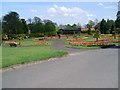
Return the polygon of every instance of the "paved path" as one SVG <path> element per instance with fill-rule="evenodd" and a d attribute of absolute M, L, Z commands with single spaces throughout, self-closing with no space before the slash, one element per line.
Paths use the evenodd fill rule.
<path fill-rule="evenodd" d="M 3 73 L 3 88 L 117 88 L 118 86 L 118 50 L 116 49 L 102 49 L 98 50 L 94 50 L 90 51 L 91 50 L 80 52 L 71 53 L 70 56 L 59 58 L 55 60 L 49 61 L 26 67 L 19 68 L 14 70 L 9 70 Z"/>
<path fill-rule="evenodd" d="M 63 39 L 57 39 L 59 40 L 54 40 L 52 47 L 53 49 L 62 50 L 66 51 L 70 53 L 74 53 L 78 52 L 87 51 L 89 49 L 80 49 L 70 48 L 66 48 L 66 46 Z"/>

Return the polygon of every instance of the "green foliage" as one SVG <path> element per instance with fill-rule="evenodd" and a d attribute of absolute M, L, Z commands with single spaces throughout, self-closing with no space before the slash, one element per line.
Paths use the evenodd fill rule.
<path fill-rule="evenodd" d="M 115 28 L 116 33 L 119 34 L 120 34 L 120 28 Z"/>
<path fill-rule="evenodd" d="M 52 32 L 56 31 L 56 28 L 53 22 L 48 22 L 46 23 L 45 24 L 45 32 Z"/>
<path fill-rule="evenodd" d="M 41 23 L 36 23 L 32 25 L 31 33 L 44 33 L 44 25 Z"/>
<path fill-rule="evenodd" d="M 21 19 L 21 33 L 27 34 L 28 32 L 28 27 L 26 22 L 25 19 Z"/>
<path fill-rule="evenodd" d="M 45 35 L 48 36 L 56 36 L 56 32 L 54 31 L 52 32 L 45 32 Z"/>
<path fill-rule="evenodd" d="M 44 34 L 42 33 L 30 33 L 32 34 L 27 34 L 27 36 L 34 37 L 44 37 Z"/>
<path fill-rule="evenodd" d="M 2 34 L 2 39 L 4 40 L 8 40 L 8 35 L 4 34 Z"/>
<path fill-rule="evenodd" d="M 21 20 L 20 21 L 19 14 L 15 12 L 11 12 L 9 13 L 4 16 L 2 21 L 3 33 L 10 34 L 17 34 L 21 33 L 22 27 L 21 29 L 22 25 Z"/>
<path fill-rule="evenodd" d="M 106 26 L 106 20 L 102 19 L 101 23 L 100 24 L 100 28 L 101 34 L 105 34 L 106 32 L 107 27 Z"/>
<path fill-rule="evenodd" d="M 11 39 L 21 39 L 19 40 L 25 39 L 23 38 L 27 35 L 25 34 L 8 34 L 8 38 Z"/>
<path fill-rule="evenodd" d="M 100 36 L 100 31 L 98 30 L 96 30 L 96 32 L 93 37 L 97 39 L 95 40 L 98 41 L 98 39 Z"/>
<path fill-rule="evenodd" d="M 115 24 L 116 28 L 120 28 L 120 17 L 117 17 L 116 22 L 115 20 Z"/>
<path fill-rule="evenodd" d="M 18 40 L 23 40 L 24 39 L 26 35 L 24 34 L 18 34 L 17 37 Z"/>
<path fill-rule="evenodd" d="M 88 29 L 88 34 L 92 34 L 91 28 Z"/>

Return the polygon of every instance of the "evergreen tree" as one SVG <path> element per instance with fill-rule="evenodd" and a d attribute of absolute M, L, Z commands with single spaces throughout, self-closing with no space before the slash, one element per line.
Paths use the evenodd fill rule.
<path fill-rule="evenodd" d="M 100 28 L 101 34 L 106 34 L 107 32 L 106 20 L 102 19 L 101 23 L 100 24 Z"/>

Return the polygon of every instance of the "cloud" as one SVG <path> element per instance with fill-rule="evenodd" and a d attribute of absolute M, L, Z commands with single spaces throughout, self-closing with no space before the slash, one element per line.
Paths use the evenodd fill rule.
<path fill-rule="evenodd" d="M 93 14 L 89 13 L 89 12 L 82 9 L 78 7 L 68 7 L 62 6 L 60 7 L 56 5 L 52 5 L 54 6 L 49 8 L 48 7 L 47 12 L 53 16 L 54 13 L 54 16 L 59 15 L 64 16 L 68 16 L 72 17 L 77 16 L 81 16 L 83 14 L 89 17 L 94 16 Z"/>
<path fill-rule="evenodd" d="M 56 21 L 57 19 L 58 23 L 65 23 L 63 24 L 67 23 L 65 24 L 70 23 L 74 23 L 83 22 L 81 23 L 86 22 L 84 23 L 89 22 L 87 21 L 91 19 L 92 20 L 93 19 L 95 15 L 94 15 L 91 13 L 79 7 L 70 7 L 62 6 L 54 5 L 51 7 L 47 8 L 47 13 L 49 14 L 46 14 L 50 16 L 45 16 L 48 18 L 49 17 L 51 20 Z"/>
<path fill-rule="evenodd" d="M 98 3 L 98 5 L 104 7 L 102 8 L 111 9 L 117 9 L 117 4 L 116 6 L 110 5 L 105 5 L 102 3 Z"/>
<path fill-rule="evenodd" d="M 91 14 L 87 14 L 88 17 L 93 17 L 95 15 Z"/>
<path fill-rule="evenodd" d="M 103 6 L 103 3 L 98 3 L 98 5 Z"/>
<path fill-rule="evenodd" d="M 103 8 L 112 9 L 117 9 L 117 7 L 115 6 L 106 6 Z"/>
<path fill-rule="evenodd" d="M 31 9 L 30 12 L 31 12 L 35 13 L 39 11 L 35 9 Z"/>

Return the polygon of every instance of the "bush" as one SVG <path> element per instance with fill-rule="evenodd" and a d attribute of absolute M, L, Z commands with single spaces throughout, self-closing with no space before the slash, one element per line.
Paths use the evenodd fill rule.
<path fill-rule="evenodd" d="M 8 38 L 11 39 L 17 39 L 17 34 L 8 34 Z"/>
<path fill-rule="evenodd" d="M 11 39 L 20 39 L 21 40 L 22 38 L 23 40 L 26 35 L 24 34 L 8 34 L 8 38 Z"/>
<path fill-rule="evenodd" d="M 27 34 L 27 36 L 32 37 L 44 37 L 44 34 L 42 33 L 30 33 L 32 34 Z"/>
<path fill-rule="evenodd" d="M 120 28 L 115 28 L 116 33 L 120 34 Z"/>
<path fill-rule="evenodd" d="M 45 32 L 45 35 L 50 36 L 56 36 L 56 32 L 54 31 L 52 32 Z"/>
<path fill-rule="evenodd" d="M 8 40 L 8 35 L 7 34 L 3 34 L 2 36 L 2 40 Z"/>
<path fill-rule="evenodd" d="M 26 35 L 24 34 L 18 34 L 17 37 L 18 40 L 23 40 L 24 39 Z"/>

